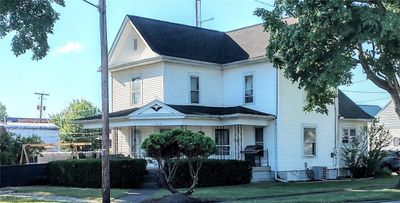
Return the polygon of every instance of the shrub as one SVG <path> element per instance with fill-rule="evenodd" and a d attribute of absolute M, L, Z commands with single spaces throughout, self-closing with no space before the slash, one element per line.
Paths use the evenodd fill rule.
<path fill-rule="evenodd" d="M 87 159 L 85 160 L 72 160 L 54 161 L 49 163 L 49 181 L 51 185 L 61 186 L 80 187 L 101 188 L 101 159 Z M 142 184 L 145 173 L 146 163 L 145 159 L 112 159 L 110 162 L 110 183 L 112 188 L 137 188 Z"/>
<path fill-rule="evenodd" d="M 205 160 L 202 165 L 202 168 L 199 173 L 199 177 L 198 186 L 203 187 L 229 185 L 245 184 L 250 182 L 252 177 L 252 168 L 250 163 L 245 161 L 233 160 L 215 160 L 211 159 L 209 160 Z M 178 165 L 175 177 L 172 182 L 173 182 L 174 187 L 187 187 L 191 186 L 192 180 L 188 168 L 188 164 L 187 160 L 179 160 Z"/>
<path fill-rule="evenodd" d="M 3 133 L 0 137 L 0 160 L 2 165 L 12 165 L 19 164 L 19 162 L 21 155 L 22 145 L 25 144 L 39 144 L 43 143 L 40 137 L 33 135 L 29 137 L 22 137 L 22 136 L 11 133 Z M 26 150 L 28 156 L 35 156 L 39 154 L 39 152 L 43 150 L 43 148 L 39 147 L 31 147 L 33 148 L 27 147 Z M 25 159 L 22 160 L 25 161 Z"/>
<path fill-rule="evenodd" d="M 382 167 L 384 168 L 380 168 L 376 170 L 375 169 L 374 177 L 380 178 L 385 177 L 390 177 L 392 175 L 392 171 L 388 168 L 386 167 Z"/>

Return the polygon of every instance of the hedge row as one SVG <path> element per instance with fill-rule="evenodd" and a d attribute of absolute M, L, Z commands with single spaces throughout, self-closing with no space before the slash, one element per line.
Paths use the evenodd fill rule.
<path fill-rule="evenodd" d="M 67 186 L 80 187 L 101 188 L 101 159 L 87 159 L 85 160 L 72 160 L 54 161 L 49 163 L 49 184 L 57 186 Z M 146 161 L 143 159 L 116 159 L 114 160 L 110 160 L 110 183 L 112 188 L 139 188 L 143 182 L 144 176 L 146 172 Z"/>
<path fill-rule="evenodd" d="M 250 182 L 252 177 L 252 167 L 250 163 L 245 161 L 233 160 L 205 160 L 199 173 L 199 181 L 198 186 L 200 187 L 217 186 L 228 185 L 245 184 Z M 178 164 L 178 168 L 173 183 L 174 187 L 180 188 L 183 187 L 189 187 L 192 182 L 189 172 L 188 162 L 185 160 L 181 160 Z"/>

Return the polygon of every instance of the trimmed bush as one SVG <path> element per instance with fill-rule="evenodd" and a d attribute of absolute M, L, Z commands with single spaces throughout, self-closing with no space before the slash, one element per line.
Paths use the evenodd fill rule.
<path fill-rule="evenodd" d="M 245 161 L 233 160 L 205 160 L 199 173 L 199 181 L 198 186 L 201 187 L 217 186 L 230 185 L 245 184 L 250 182 L 252 177 L 252 167 L 250 163 Z M 178 188 L 189 187 L 192 183 L 192 181 L 189 172 L 188 164 L 187 160 L 180 160 L 178 164 L 178 168 L 176 172 L 175 178 L 173 180 L 173 186 Z"/>
<path fill-rule="evenodd" d="M 72 160 L 54 161 L 49 163 L 49 181 L 51 185 L 60 186 L 80 187 L 99 188 L 101 187 L 101 159 L 87 159 L 85 160 Z M 110 183 L 112 188 L 138 188 L 143 183 L 143 179 L 146 172 L 146 161 L 143 159 L 112 159 L 110 162 Z"/>

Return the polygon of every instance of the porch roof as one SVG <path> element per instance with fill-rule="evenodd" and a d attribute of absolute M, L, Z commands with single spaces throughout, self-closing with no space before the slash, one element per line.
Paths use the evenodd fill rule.
<path fill-rule="evenodd" d="M 171 108 L 183 114 L 192 115 L 203 115 L 218 116 L 222 116 L 238 114 L 243 114 L 261 116 L 270 116 L 275 117 L 274 115 L 258 111 L 244 107 L 240 106 L 228 107 L 213 107 L 209 106 L 189 105 L 178 105 L 164 104 Z M 140 109 L 141 108 L 132 108 L 110 113 L 109 116 L 111 118 L 125 117 Z M 84 118 L 78 119 L 76 121 L 87 121 L 101 119 L 103 115 L 99 114 L 101 115 L 92 116 Z"/>

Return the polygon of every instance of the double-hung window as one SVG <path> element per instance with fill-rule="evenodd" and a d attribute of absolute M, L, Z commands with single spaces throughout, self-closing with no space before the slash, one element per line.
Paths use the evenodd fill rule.
<path fill-rule="evenodd" d="M 247 75 L 249 76 L 245 76 L 245 93 L 244 97 L 245 103 L 253 103 L 254 98 L 253 81 L 253 75 Z"/>
<path fill-rule="evenodd" d="M 304 127 L 303 130 L 303 141 L 304 141 L 303 145 L 304 149 L 303 154 L 305 157 L 312 157 L 316 156 L 316 128 L 314 127 Z"/>
<path fill-rule="evenodd" d="M 343 128 L 342 131 L 342 143 L 347 144 L 345 143 L 350 143 L 354 138 L 356 135 L 356 129 L 354 128 Z"/>
<path fill-rule="evenodd" d="M 193 103 L 197 103 L 198 105 L 199 101 L 199 77 L 197 76 L 190 76 L 190 102 Z"/>
<path fill-rule="evenodd" d="M 229 155 L 230 146 L 229 145 L 229 130 L 227 129 L 216 129 L 215 132 L 215 140 L 217 148 L 217 155 Z"/>
<path fill-rule="evenodd" d="M 142 82 L 140 78 L 134 78 L 133 80 L 132 78 L 131 91 L 131 103 L 133 106 L 140 105 L 142 100 Z"/>

